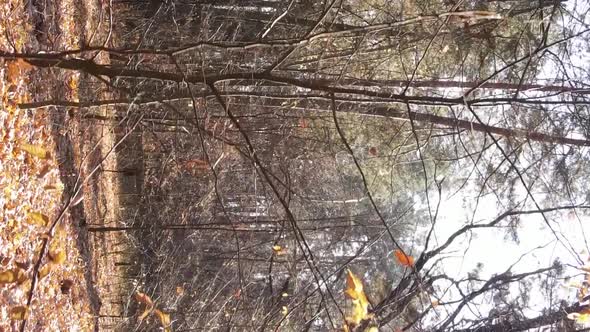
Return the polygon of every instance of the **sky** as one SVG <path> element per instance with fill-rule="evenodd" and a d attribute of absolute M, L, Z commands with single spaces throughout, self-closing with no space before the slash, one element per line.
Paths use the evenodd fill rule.
<path fill-rule="evenodd" d="M 582 213 L 575 214 L 570 210 L 547 214 L 560 240 L 548 228 L 541 214 L 534 214 L 522 216 L 518 227 L 519 241 L 515 242 L 507 238 L 507 232 L 503 229 L 494 228 L 480 229 L 473 232 L 471 237 L 463 236 L 457 239 L 444 253 L 449 256 L 439 266 L 440 271 L 456 279 L 465 278 L 479 263 L 484 264 L 479 275 L 485 281 L 494 274 L 501 273 L 514 266 L 511 271 L 515 273 L 531 271 L 550 266 L 557 259 L 565 265 L 565 275 L 577 276 L 569 280 L 561 280 L 557 297 L 575 304 L 577 288 L 571 286 L 572 282 L 582 282 L 584 277 L 578 268 L 582 266 L 578 259 L 581 258 L 585 265 L 589 259 L 588 236 L 590 232 L 590 218 Z M 469 223 L 473 216 L 473 223 L 487 223 L 505 211 L 493 195 L 486 195 L 480 198 L 474 214 L 474 207 L 478 190 L 477 181 L 472 180 L 468 188 L 463 191 L 463 195 L 452 195 L 443 189 L 441 207 L 434 232 L 440 246 L 456 230 Z M 571 44 L 576 53 L 570 55 L 575 66 L 565 68 L 572 79 L 588 82 L 588 69 L 590 61 L 587 41 L 581 38 Z M 590 15 L 584 15 L 590 7 L 588 2 L 580 1 L 566 1 L 565 6 L 571 13 L 578 12 L 578 21 L 565 16 L 557 23 L 575 31 L 590 27 Z M 526 314 L 530 317 L 538 316 L 541 310 L 549 305 L 542 294 L 537 284 L 529 291 L 531 308 Z M 563 67 L 559 67 L 552 61 L 546 63 L 539 77 L 553 83 L 556 77 L 563 77 L 562 73 Z M 538 191 L 541 186 L 537 185 L 531 190 L 542 208 L 551 207 L 544 202 L 544 194 Z M 522 184 L 517 183 L 516 201 L 521 201 L 527 197 L 527 193 Z M 522 153 L 516 166 L 521 169 L 530 163 Z M 460 297 L 455 290 L 444 294 L 442 301 Z M 431 206 L 436 206 L 438 195 L 435 190 L 430 189 Z M 416 206 L 427 208 L 423 198 L 415 198 Z M 525 210 L 535 209 L 528 198 Z M 470 310 L 464 310 L 463 317 L 470 317 Z M 424 234 L 429 228 L 428 222 L 420 233 Z M 588 155 L 588 148 L 583 148 L 583 154 Z M 486 312 L 486 305 L 477 308 Z M 583 202 L 584 197 L 577 202 Z M 487 306 L 488 311 L 493 306 Z"/>

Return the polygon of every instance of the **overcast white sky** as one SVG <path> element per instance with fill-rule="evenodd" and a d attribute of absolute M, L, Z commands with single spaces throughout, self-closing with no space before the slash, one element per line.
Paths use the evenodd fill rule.
<path fill-rule="evenodd" d="M 494 228 L 475 230 L 471 239 L 465 236 L 455 241 L 454 245 L 445 251 L 449 256 L 440 267 L 449 276 L 459 279 L 465 278 L 468 272 L 472 271 L 478 263 L 483 263 L 483 269 L 480 275 L 484 280 L 493 274 L 504 272 L 524 255 L 518 264 L 513 268 L 512 272 L 524 272 L 550 266 L 555 259 L 573 266 L 580 266 L 573 254 L 558 241 L 546 225 L 540 214 L 522 216 L 518 231 L 520 243 L 507 240 L 505 231 Z M 458 195 L 449 198 L 450 192 L 443 192 L 442 202 L 435 233 L 439 243 L 443 243 L 452 233 L 469 222 L 472 216 L 476 193 L 479 187 L 475 186 L 478 181 L 474 181 L 464 193 L 473 193 L 473 197 Z M 570 244 L 585 261 L 589 257 L 585 236 L 590 234 L 590 218 L 567 211 L 547 214 L 566 245 Z M 589 83 L 587 69 L 590 63 L 587 42 L 580 38 L 573 47 L 577 52 L 571 56 L 578 68 L 567 68 L 570 77 Z M 498 207 L 496 198 L 492 195 L 488 195 L 480 199 L 473 223 L 487 223 L 507 210 Z M 585 1 L 567 1 L 566 5 L 570 11 L 580 13 L 577 21 L 564 16 L 564 23 L 569 28 L 575 30 L 587 28 L 590 21 L 590 15 L 585 15 L 589 7 L 589 3 Z M 553 62 L 548 62 L 541 77 L 550 81 L 563 77 Z M 536 289 L 531 289 L 531 302 L 538 311 L 549 305 Z M 575 289 L 562 287 L 559 296 L 573 304 L 576 293 Z M 517 195 L 521 200 L 526 197 L 526 192 L 519 182 Z M 545 197 L 536 191 L 535 198 L 543 208 L 550 207 L 542 203 Z M 529 163 L 522 154 L 517 166 L 521 169 Z M 436 206 L 437 192 L 430 190 L 431 205 Z M 566 274 L 575 274 L 580 272 L 573 268 L 568 268 Z M 533 209 L 529 200 L 526 207 L 522 208 L 528 210 Z M 449 296 L 457 296 L 456 292 L 447 295 L 443 300 L 449 300 Z M 584 148 L 583 154 L 589 153 L 588 149 Z M 582 282 L 584 277 L 579 277 L 577 281 Z M 424 207 L 424 202 L 416 202 Z M 533 187 L 533 192 L 540 187 Z M 530 316 L 537 315 L 533 311 Z"/>

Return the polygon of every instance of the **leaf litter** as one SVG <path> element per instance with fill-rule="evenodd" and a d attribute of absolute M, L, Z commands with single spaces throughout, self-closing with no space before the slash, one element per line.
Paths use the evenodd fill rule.
<path fill-rule="evenodd" d="M 51 132 L 50 110 L 39 109 L 34 111 L 20 110 L 18 104 L 32 101 L 33 82 L 28 81 L 29 76 L 35 69 L 22 59 L 0 60 L 0 283 L 0 331 L 15 331 L 26 318 L 28 331 L 89 331 L 94 329 L 90 304 L 85 287 L 84 264 L 76 245 L 76 229 L 65 218 L 50 235 L 48 229 L 62 206 L 63 185 L 59 175 L 59 165 L 54 152 L 56 148 Z M 0 50 L 4 52 L 30 52 L 34 29 L 25 9 L 27 5 L 25 0 L 4 0 L 0 6 Z M 60 10 L 61 16 L 57 19 L 63 32 L 57 47 L 71 48 L 78 43 L 72 10 Z M 40 265 L 35 267 L 44 240 L 49 241 L 48 252 L 44 255 Z M 67 73 L 66 81 L 70 87 L 77 87 L 77 75 Z M 30 306 L 27 304 L 35 272 L 38 280 Z M 77 91 L 73 88 L 67 97 L 77 101 Z M 56 4 L 62 7 L 74 6 L 73 2 L 61 1 Z"/>

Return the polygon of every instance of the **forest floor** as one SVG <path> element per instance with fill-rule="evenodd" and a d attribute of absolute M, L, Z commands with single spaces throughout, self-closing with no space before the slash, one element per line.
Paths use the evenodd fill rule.
<path fill-rule="evenodd" d="M 82 127 L 82 115 L 78 109 L 51 106 L 43 107 L 22 107 L 31 103 L 56 99 L 75 102 L 84 98 L 81 87 L 91 85 L 91 79 L 72 72 L 52 70 L 38 70 L 19 59 L 0 59 L 0 66 L 0 273 L 0 331 L 43 331 L 90 331 L 98 329 L 98 317 L 114 315 L 113 303 L 119 302 L 118 289 L 111 280 L 115 257 L 107 255 L 120 240 L 116 234 L 100 237 L 89 236 L 83 227 L 86 223 L 99 224 L 112 222 L 117 215 L 117 180 L 98 171 L 102 168 L 116 169 L 116 159 L 114 155 L 114 128 L 107 126 Z M 64 0 L 42 2 L 19 0 L 4 0 L 0 6 L 0 51 L 9 53 L 46 52 L 78 48 L 82 45 L 101 45 L 110 38 L 108 2 L 97 0 L 80 1 Z M 75 204 L 74 190 L 81 185 L 83 189 L 84 199 L 81 204 Z M 96 62 L 104 62 L 109 60 L 97 53 Z M 94 112 L 109 112 L 107 108 Z"/>

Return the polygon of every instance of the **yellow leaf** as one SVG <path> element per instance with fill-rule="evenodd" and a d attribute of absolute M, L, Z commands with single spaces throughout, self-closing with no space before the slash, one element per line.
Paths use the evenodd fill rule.
<path fill-rule="evenodd" d="M 281 312 L 285 317 L 288 313 L 288 309 L 287 306 L 282 306 Z"/>
<path fill-rule="evenodd" d="M 10 309 L 10 318 L 13 320 L 24 320 L 27 316 L 27 307 L 23 306 L 17 306 Z"/>
<path fill-rule="evenodd" d="M 363 287 L 361 280 L 357 277 L 349 270 L 347 272 L 347 286 L 345 290 L 346 295 L 353 300 L 352 302 L 353 306 L 352 311 L 353 312 L 352 316 L 346 318 L 348 323 L 354 326 L 358 325 L 361 321 L 369 318 L 368 308 L 369 304 L 368 300 L 364 292 Z"/>
<path fill-rule="evenodd" d="M 45 215 L 43 213 L 37 212 L 29 212 L 28 215 L 27 221 L 31 224 L 41 226 L 46 226 L 49 222 L 49 218 Z"/>
<path fill-rule="evenodd" d="M 43 189 L 49 191 L 63 191 L 64 189 L 63 183 L 59 182 L 58 183 L 44 186 Z"/>
<path fill-rule="evenodd" d="M 357 299 L 357 290 L 362 290 L 362 285 L 359 279 L 349 270 L 347 272 L 347 277 L 346 284 L 347 286 L 345 292 L 351 299 Z"/>
<path fill-rule="evenodd" d="M 395 251 L 394 249 L 394 254 L 399 264 L 409 267 L 414 265 L 414 258 L 411 256 L 406 255 L 405 253 L 398 249 L 396 249 Z"/>
<path fill-rule="evenodd" d="M 49 264 L 47 264 L 41 268 L 40 269 L 38 273 L 38 278 L 41 279 L 42 279 L 49 274 L 51 270 L 51 265 Z"/>
<path fill-rule="evenodd" d="M 141 292 L 136 292 L 134 296 L 137 302 L 144 304 L 149 307 L 153 306 L 153 302 L 150 297 L 146 294 Z"/>
<path fill-rule="evenodd" d="M 16 281 L 18 284 L 22 284 L 23 282 L 27 280 L 27 277 L 24 270 L 20 269 L 16 268 L 18 269 L 13 269 L 14 273 L 16 273 Z"/>
<path fill-rule="evenodd" d="M 165 328 L 169 326 L 171 322 L 170 317 L 170 315 L 158 309 L 157 309 L 155 310 L 154 311 L 155 315 L 157 316 L 163 328 L 164 326 Z"/>
<path fill-rule="evenodd" d="M 78 79 L 75 77 L 70 77 L 69 82 L 68 84 L 71 90 L 76 90 L 78 87 Z"/>
<path fill-rule="evenodd" d="M 369 328 L 365 329 L 365 332 L 377 332 L 379 331 L 377 327 L 373 326 L 370 326 L 372 327 L 367 327 Z"/>
<path fill-rule="evenodd" d="M 152 307 L 148 307 L 148 308 L 144 310 L 144 311 L 138 318 L 138 322 L 140 322 L 151 313 L 152 309 Z"/>
<path fill-rule="evenodd" d="M 575 320 L 576 322 L 580 324 L 584 324 L 590 321 L 590 314 L 584 313 L 581 314 L 581 313 L 574 312 L 567 315 L 567 318 L 571 320 Z"/>
<path fill-rule="evenodd" d="M 52 262 L 53 262 L 56 264 L 61 264 L 65 262 L 67 257 L 65 251 L 61 250 L 56 250 L 54 251 L 50 250 L 49 252 L 49 256 Z"/>
<path fill-rule="evenodd" d="M 5 284 L 12 283 L 17 281 L 17 274 L 15 270 L 7 270 L 9 271 L 4 271 L 0 272 L 0 284 Z"/>
<path fill-rule="evenodd" d="M 283 248 L 279 245 L 275 245 L 272 247 L 273 251 L 278 252 L 280 252 L 282 249 Z"/>
<path fill-rule="evenodd" d="M 49 152 L 46 149 L 39 145 L 33 145 L 25 143 L 22 143 L 20 146 L 21 149 L 31 155 L 41 159 L 49 159 L 51 156 Z"/>
<path fill-rule="evenodd" d="M 13 269 L 0 272 L 0 284 L 19 283 L 19 284 L 23 282 L 27 279 L 25 273 L 22 269 L 18 268 Z"/>
<path fill-rule="evenodd" d="M 568 287 L 572 288 L 579 289 L 583 288 L 583 285 L 579 282 L 576 281 L 572 281 L 568 283 L 567 286 Z"/>

